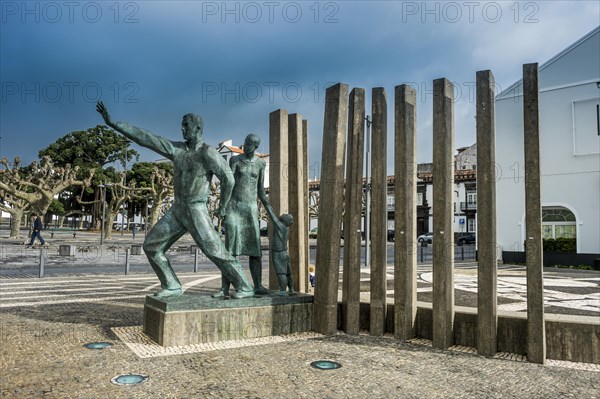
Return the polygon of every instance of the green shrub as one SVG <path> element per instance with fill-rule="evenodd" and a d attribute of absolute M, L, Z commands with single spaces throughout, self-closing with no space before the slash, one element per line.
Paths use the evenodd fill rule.
<path fill-rule="evenodd" d="M 563 237 L 555 239 L 543 239 L 543 248 L 544 252 L 570 253 L 576 253 L 576 238 L 566 238 Z"/>
<path fill-rule="evenodd" d="M 556 240 L 551 238 L 549 239 L 543 239 L 543 248 L 544 252 L 556 252 Z"/>
<path fill-rule="evenodd" d="M 556 239 L 556 246 L 555 250 L 556 252 L 560 252 L 575 253 L 576 251 L 576 239 L 574 238 L 561 238 L 563 237 Z"/>

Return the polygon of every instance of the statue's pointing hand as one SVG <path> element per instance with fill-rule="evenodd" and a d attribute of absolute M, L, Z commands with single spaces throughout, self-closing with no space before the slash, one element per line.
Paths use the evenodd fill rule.
<path fill-rule="evenodd" d="M 98 113 L 100 113 L 104 120 L 106 124 L 107 125 L 112 127 L 113 123 L 106 107 L 101 100 L 96 105 L 96 109 Z"/>

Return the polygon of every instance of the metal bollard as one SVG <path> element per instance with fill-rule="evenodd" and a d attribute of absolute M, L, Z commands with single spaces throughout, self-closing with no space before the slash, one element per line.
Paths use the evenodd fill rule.
<path fill-rule="evenodd" d="M 129 273 L 129 267 L 130 269 L 129 260 L 130 250 L 131 249 L 127 248 L 125 250 L 125 275 L 128 275 Z"/>
<path fill-rule="evenodd" d="M 43 278 L 44 276 L 45 257 L 45 252 L 44 248 L 40 248 L 40 252 L 39 269 L 39 278 Z"/>
<path fill-rule="evenodd" d="M 420 247 L 421 263 L 424 263 L 424 251 L 423 246 Z"/>
<path fill-rule="evenodd" d="M 196 248 L 194 252 L 194 272 L 196 273 L 198 270 L 198 248 Z"/>
<path fill-rule="evenodd" d="M 461 246 L 461 260 L 464 261 L 464 246 Z"/>

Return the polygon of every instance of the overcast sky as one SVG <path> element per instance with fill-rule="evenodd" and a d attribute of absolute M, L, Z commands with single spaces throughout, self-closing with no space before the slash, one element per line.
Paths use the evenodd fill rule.
<path fill-rule="evenodd" d="M 418 89 L 418 162 L 431 161 L 432 80 L 444 76 L 455 83 L 455 146 L 466 146 L 475 143 L 474 83 L 476 70 L 492 69 L 500 91 L 521 78 L 523 63 L 538 62 L 542 64 L 600 24 L 600 5 L 598 1 L 417 2 L 403 1 L 260 1 L 256 2 L 164 1 L 55 1 L 1 1 L 0 74 L 2 89 L 0 121 L 0 157 L 20 156 L 27 163 L 37 158 L 38 151 L 68 132 L 87 129 L 103 122 L 93 106 L 101 98 L 115 119 L 126 121 L 174 140 L 181 140 L 181 115 L 190 112 L 200 113 L 205 121 L 205 139 L 211 146 L 229 138 L 239 145 L 248 133 L 256 133 L 264 139 L 259 151 L 268 152 L 268 114 L 279 108 L 302 114 L 309 124 L 310 161 L 313 177 L 321 155 L 325 87 L 340 81 L 367 90 L 367 107 L 370 111 L 370 88 L 384 86 L 388 97 L 388 149 L 393 147 L 393 86 L 409 82 Z M 160 156 L 136 146 L 142 160 L 153 161 Z M 389 172 L 394 163 L 389 152 Z"/>

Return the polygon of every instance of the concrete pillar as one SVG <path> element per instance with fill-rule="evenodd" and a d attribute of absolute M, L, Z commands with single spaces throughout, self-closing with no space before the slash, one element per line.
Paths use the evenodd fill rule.
<path fill-rule="evenodd" d="M 477 350 L 480 355 L 491 356 L 497 352 L 497 264 L 496 241 L 496 175 L 495 152 L 495 78 L 490 70 L 476 72 L 477 93 L 476 105 L 477 163 L 477 237 L 478 259 L 478 297 Z"/>
<path fill-rule="evenodd" d="M 301 154 L 302 160 L 303 170 L 305 174 L 304 189 L 304 199 L 303 199 L 306 209 L 304 216 L 304 225 L 307 233 L 304 236 L 305 264 L 305 276 L 304 285 L 305 289 L 301 292 L 309 292 L 310 283 L 309 280 L 309 275 L 308 271 L 310 262 L 310 250 L 308 233 L 310 229 L 309 206 L 309 193 L 308 189 L 309 177 L 308 154 L 308 124 L 307 120 L 302 120 L 302 134 L 304 153 Z"/>
<path fill-rule="evenodd" d="M 538 63 L 523 64 L 524 135 L 525 187 L 526 254 L 527 274 L 527 310 L 528 316 L 527 357 L 530 362 L 545 364 L 546 354 L 543 289 L 543 261 L 541 191 L 539 127 L 538 84 Z"/>
<path fill-rule="evenodd" d="M 405 84 L 395 87 L 395 202 L 395 236 L 394 257 L 395 261 L 394 270 L 394 303 L 395 337 L 402 340 L 408 340 L 414 338 L 416 333 L 417 287 L 416 207 L 416 92 L 414 88 Z"/>
<path fill-rule="evenodd" d="M 348 132 L 346 178 L 344 225 L 344 254 L 343 277 L 343 292 L 342 297 L 343 311 L 342 326 L 344 331 L 349 334 L 359 334 L 360 282 L 361 252 L 361 218 L 363 190 L 364 143 L 365 107 L 365 89 L 356 88 L 351 91 L 348 121 Z"/>
<path fill-rule="evenodd" d="M 270 113 L 269 124 L 269 151 L 270 155 L 269 174 L 269 201 L 277 215 L 289 212 L 288 205 L 289 200 L 287 167 L 289 163 L 288 126 L 288 114 L 287 110 L 280 109 Z M 279 290 L 279 284 L 277 276 L 272 260 L 270 260 L 269 273 L 269 288 L 273 290 Z M 269 240 L 272 241 L 272 234 L 273 230 L 271 221 L 268 222 Z"/>
<path fill-rule="evenodd" d="M 344 174 L 346 135 L 348 115 L 348 85 L 339 83 L 326 89 L 321 168 L 320 203 L 320 210 L 318 220 L 318 233 L 315 272 L 316 281 L 314 303 L 314 322 L 315 330 L 322 334 L 334 334 L 337 330 L 337 309 L 340 254 L 340 237 L 344 196 Z"/>
<path fill-rule="evenodd" d="M 433 348 L 444 349 L 450 347 L 453 343 L 454 299 L 454 287 L 453 214 L 454 148 L 453 111 L 454 91 L 452 83 L 444 78 L 434 80 L 433 85 L 434 92 L 433 109 Z"/>
<path fill-rule="evenodd" d="M 370 304 L 370 335 L 384 335 L 385 327 L 387 286 L 386 282 L 387 262 L 387 128 L 387 96 L 384 88 L 372 88 L 372 116 L 373 120 L 372 131 L 372 169 L 371 192 L 372 196 L 371 207 L 371 234 L 372 242 L 370 287 L 371 291 Z"/>
<path fill-rule="evenodd" d="M 306 152 L 304 145 L 302 118 L 301 114 L 290 114 L 288 118 L 289 139 L 289 163 L 287 168 L 289 196 L 289 212 L 294 216 L 294 224 L 290 227 L 289 250 L 294 287 L 294 290 L 298 292 L 305 292 L 308 269 L 306 254 L 305 239 L 308 235 L 307 225 L 305 224 L 306 214 L 308 210 L 305 202 L 305 198 L 308 182 L 306 169 L 303 169 L 304 165 L 304 159 Z"/>

